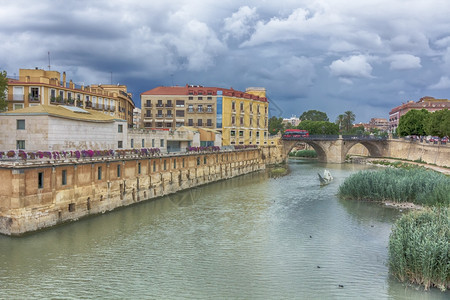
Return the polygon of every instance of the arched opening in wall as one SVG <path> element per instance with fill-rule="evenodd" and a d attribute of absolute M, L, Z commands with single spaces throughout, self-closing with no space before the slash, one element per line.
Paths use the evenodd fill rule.
<path fill-rule="evenodd" d="M 353 156 L 374 157 L 382 157 L 383 155 L 383 144 L 380 144 L 380 142 L 361 142 L 353 144 L 348 144 L 345 150 L 344 156 Z"/>
<path fill-rule="evenodd" d="M 90 211 L 91 208 L 90 197 L 87 198 L 87 202 L 86 205 L 88 206 L 86 206 L 88 211 Z"/>
<path fill-rule="evenodd" d="M 351 146 L 347 153 L 347 155 L 354 156 L 362 156 L 367 157 L 371 154 L 369 154 L 369 150 L 362 144 L 360 143 L 354 144 L 356 145 Z"/>

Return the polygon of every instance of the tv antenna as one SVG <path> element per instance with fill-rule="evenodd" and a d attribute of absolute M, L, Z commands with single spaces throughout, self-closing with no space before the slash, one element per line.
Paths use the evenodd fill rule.
<path fill-rule="evenodd" d="M 49 72 L 51 67 L 50 60 L 50 51 L 48 51 L 48 66 Z"/>

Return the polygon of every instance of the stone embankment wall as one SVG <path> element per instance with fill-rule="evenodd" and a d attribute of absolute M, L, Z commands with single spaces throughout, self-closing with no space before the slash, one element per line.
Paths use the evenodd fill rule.
<path fill-rule="evenodd" d="M 389 139 L 389 152 L 384 156 L 414 161 L 415 160 L 420 160 L 430 164 L 435 164 L 439 166 L 443 166 L 450 167 L 450 144 L 430 143 L 422 142 L 415 140 L 412 141 L 403 139 Z M 352 155 L 369 156 L 368 149 L 361 144 L 357 144 L 351 148 L 348 154 Z"/>
<path fill-rule="evenodd" d="M 90 215 L 101 213 L 132 204 L 209 183 L 265 169 L 268 164 L 283 162 L 281 152 L 277 146 L 267 146 L 257 149 L 250 149 L 231 151 L 169 155 L 153 157 L 130 156 L 112 159 L 100 159 L 30 162 L 19 162 L 0 165 L 0 177 L 2 181 L 0 188 L 0 233 L 8 235 L 19 235 Z"/>

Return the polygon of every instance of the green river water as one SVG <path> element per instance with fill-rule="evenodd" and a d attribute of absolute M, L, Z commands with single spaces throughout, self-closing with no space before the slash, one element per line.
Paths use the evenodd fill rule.
<path fill-rule="evenodd" d="M 450 299 L 450 292 L 430 291 L 401 284 L 389 275 L 387 264 L 387 245 L 392 224 L 403 212 L 372 203 L 339 200 L 336 195 L 339 184 L 349 175 L 368 166 L 347 164 L 323 164 L 312 161 L 289 160 L 289 175 L 271 179 L 267 172 L 259 172 L 203 186 L 129 207 L 17 238 L 0 236 L 0 299 L 326 299 Z M 336 180 L 324 187 L 320 187 L 317 172 L 323 173 L 324 168 L 329 169 Z"/>

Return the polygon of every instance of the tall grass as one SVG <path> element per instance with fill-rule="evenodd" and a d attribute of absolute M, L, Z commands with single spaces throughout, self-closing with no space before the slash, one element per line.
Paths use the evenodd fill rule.
<path fill-rule="evenodd" d="M 389 265 L 391 273 L 403 282 L 408 282 L 423 285 L 426 290 L 433 286 L 439 288 L 443 291 L 450 288 L 450 217 L 447 206 L 419 211 L 414 211 L 404 215 L 396 222 L 391 233 L 389 243 Z"/>
<path fill-rule="evenodd" d="M 407 169 L 396 169 L 388 168 L 388 169 L 372 171 L 361 171 L 350 176 L 339 186 L 339 195 L 344 198 L 348 198 L 360 200 L 385 201 L 387 200 L 395 202 L 410 202 L 421 205 L 428 206 L 444 206 L 448 207 L 450 204 L 450 178 L 440 173 L 419 168 Z"/>

